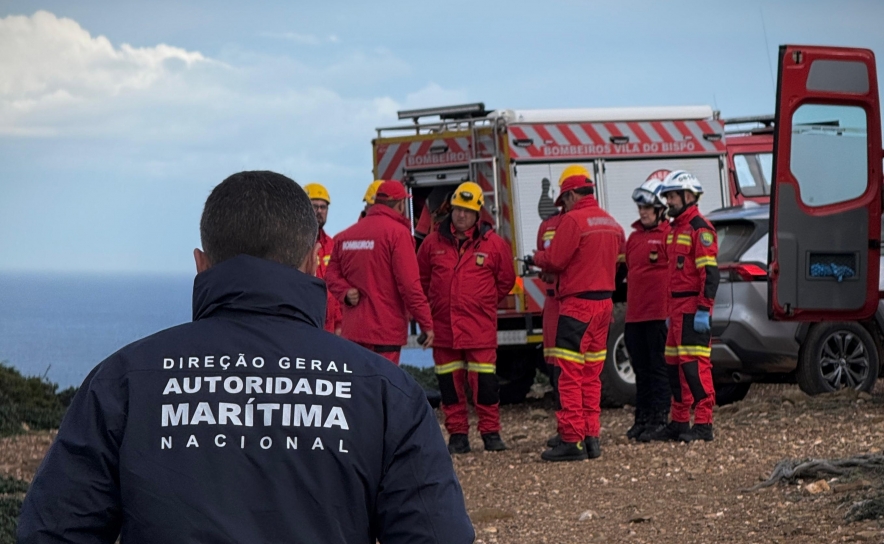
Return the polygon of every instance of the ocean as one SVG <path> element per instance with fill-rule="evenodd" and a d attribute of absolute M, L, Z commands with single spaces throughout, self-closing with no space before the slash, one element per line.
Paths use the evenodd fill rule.
<path fill-rule="evenodd" d="M 127 344 L 156 332 L 191 320 L 193 275 L 162 275 L 51 273 L 0 273 L 0 360 L 20 370 L 24 375 L 45 377 L 63 388 L 80 385 L 91 369 L 105 358 Z M 430 351 L 404 350 L 401 363 L 424 367 L 432 365 Z"/>

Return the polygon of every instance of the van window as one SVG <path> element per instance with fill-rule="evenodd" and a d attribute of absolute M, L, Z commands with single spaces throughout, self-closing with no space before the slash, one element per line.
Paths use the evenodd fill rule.
<path fill-rule="evenodd" d="M 772 153 L 750 153 L 734 155 L 735 174 L 740 193 L 749 197 L 770 195 L 770 181 L 772 177 Z"/>
<path fill-rule="evenodd" d="M 803 204 L 814 207 L 846 202 L 864 195 L 868 185 L 867 136 L 866 112 L 861 108 L 854 106 L 804 104 L 795 111 L 792 118 L 791 170 L 798 183 L 800 198 Z"/>

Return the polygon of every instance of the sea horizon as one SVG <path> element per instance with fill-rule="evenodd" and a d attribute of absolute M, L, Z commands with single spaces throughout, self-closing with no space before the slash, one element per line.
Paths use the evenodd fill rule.
<path fill-rule="evenodd" d="M 192 292 L 194 273 L 132 272 L 101 272 L 0 271 L 0 361 L 17 369 L 24 375 L 42 377 L 58 385 L 60 389 L 79 386 L 91 370 L 104 359 L 130 343 L 160 331 L 192 320 Z M 403 363 L 418 366 L 432 366 L 430 351 L 403 350 Z"/>

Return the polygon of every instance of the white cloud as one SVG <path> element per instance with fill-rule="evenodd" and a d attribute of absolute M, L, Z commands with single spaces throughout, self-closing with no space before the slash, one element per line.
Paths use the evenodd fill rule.
<path fill-rule="evenodd" d="M 163 44 L 152 47 L 138 48 L 125 44 L 115 48 L 104 36 L 93 37 L 76 22 L 44 11 L 39 11 L 32 16 L 10 16 L 0 19 L 0 133 L 28 133 L 28 128 L 19 124 L 23 116 L 38 110 L 77 106 L 89 101 L 117 96 L 124 92 L 148 89 L 159 80 L 208 60 L 202 54 Z M 38 133 L 47 131 L 46 127 L 30 127 Z"/>

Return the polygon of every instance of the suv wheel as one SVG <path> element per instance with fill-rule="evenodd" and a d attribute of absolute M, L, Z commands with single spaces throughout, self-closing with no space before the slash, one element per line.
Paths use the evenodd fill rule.
<path fill-rule="evenodd" d="M 862 391 L 870 391 L 874 385 L 878 375 L 879 365 L 879 356 L 873 337 L 865 327 L 855 322 L 823 322 L 812 326 L 801 348 L 797 375 L 799 387 L 806 393 L 811 395 L 839 390 L 848 387 Z"/>
<path fill-rule="evenodd" d="M 636 401 L 636 395 L 635 376 L 628 353 L 625 346 L 625 304 L 618 304 L 614 306 L 612 321 L 609 329 L 607 345 L 607 357 L 600 377 L 602 385 L 601 398 L 601 405 L 607 407 L 621 407 L 626 404 L 634 405 Z"/>

